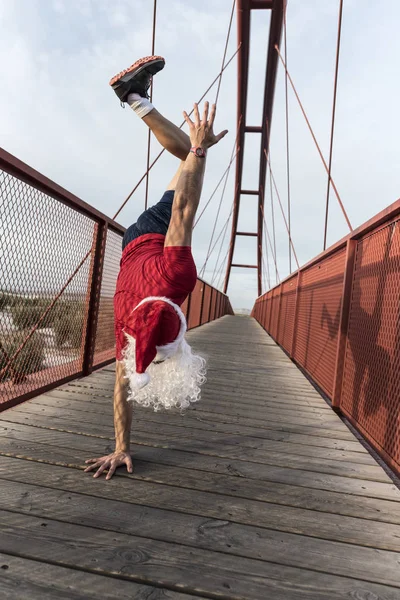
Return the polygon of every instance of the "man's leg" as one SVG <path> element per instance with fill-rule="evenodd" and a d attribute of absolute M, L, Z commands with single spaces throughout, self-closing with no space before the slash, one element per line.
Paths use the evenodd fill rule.
<path fill-rule="evenodd" d="M 154 108 L 153 110 L 143 117 L 143 121 L 146 123 L 161 145 L 169 152 L 184 162 L 190 150 L 190 139 L 188 135 L 167 119 Z"/>
<path fill-rule="evenodd" d="M 151 111 L 141 118 L 146 124 L 164 149 L 171 153 L 182 161 L 178 169 L 166 190 L 175 190 L 186 159 L 191 148 L 189 136 L 161 114 L 153 107 Z"/>

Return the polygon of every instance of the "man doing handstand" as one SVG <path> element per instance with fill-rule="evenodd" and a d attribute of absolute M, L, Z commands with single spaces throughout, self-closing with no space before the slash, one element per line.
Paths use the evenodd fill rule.
<path fill-rule="evenodd" d="M 129 473 L 133 470 L 130 448 L 130 435 L 133 403 L 154 408 L 185 408 L 199 399 L 201 385 L 205 380 L 205 360 L 194 354 L 184 338 L 187 326 L 185 318 L 180 307 L 195 287 L 197 274 L 191 251 L 192 229 L 201 194 L 205 169 L 207 149 L 226 136 L 226 130 L 217 135 L 213 133 L 216 106 L 212 105 L 211 112 L 206 101 L 201 120 L 197 104 L 194 105 L 193 122 L 184 111 L 184 117 L 189 127 L 189 136 L 161 115 L 149 101 L 147 93 L 153 75 L 163 68 L 165 63 L 163 58 L 154 56 L 141 59 L 111 80 L 110 84 L 122 103 L 127 103 L 142 119 L 165 149 L 181 160 L 181 164 L 163 196 L 157 204 L 145 211 L 125 233 L 123 240 L 123 251 L 114 300 L 116 346 L 116 376 L 114 394 L 115 451 L 109 455 L 85 461 L 90 464 L 84 471 L 97 470 L 93 477 L 98 477 L 105 469 L 109 470 L 105 479 L 110 479 L 118 466 L 125 464 Z"/>

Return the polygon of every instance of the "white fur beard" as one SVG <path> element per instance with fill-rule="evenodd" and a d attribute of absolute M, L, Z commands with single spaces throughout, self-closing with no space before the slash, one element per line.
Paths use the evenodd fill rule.
<path fill-rule="evenodd" d="M 173 356 L 158 364 L 153 363 L 148 367 L 147 372 L 150 377 L 150 382 L 141 389 L 137 390 L 133 384 L 136 374 L 135 347 L 135 340 L 131 336 L 127 336 L 129 342 L 124 352 L 123 362 L 125 367 L 126 377 L 129 381 L 129 390 L 127 400 L 143 407 L 150 407 L 155 410 L 177 408 L 181 410 L 188 408 L 191 404 L 200 400 L 201 392 L 201 386 L 206 382 L 206 362 L 204 358 L 193 353 L 189 344 L 183 339 L 177 351 Z"/>

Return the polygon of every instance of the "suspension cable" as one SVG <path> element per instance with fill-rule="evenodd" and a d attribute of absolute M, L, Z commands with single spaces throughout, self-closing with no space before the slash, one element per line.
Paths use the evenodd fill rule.
<path fill-rule="evenodd" d="M 225 177 L 229 171 L 230 167 L 232 163 L 235 159 L 239 151 L 239 148 L 231 160 L 217 184 L 199 216 L 194 224 L 193 229 L 194 230 L 197 225 L 211 202 L 211 201 Z"/>
<path fill-rule="evenodd" d="M 229 222 L 233 212 L 233 204 L 228 218 L 225 224 L 223 237 L 220 246 L 216 262 L 215 264 L 213 273 L 211 281 L 211 285 L 212 285 L 217 276 L 216 273 L 220 271 L 218 268 L 220 257 L 225 240 Z M 223 260 L 221 265 L 220 266 L 222 267 L 225 261 Z"/>
<path fill-rule="evenodd" d="M 269 233 L 265 217 L 264 208 L 262 205 L 261 209 L 264 225 L 264 226 L 269 244 L 273 258 L 275 266 L 276 280 L 276 282 L 280 281 L 279 272 L 278 274 L 277 260 L 276 253 L 275 255 L 274 250 Z"/>
<path fill-rule="evenodd" d="M 220 287 L 222 284 L 223 280 L 224 268 L 226 264 L 228 258 L 229 248 L 230 250 L 229 244 L 225 255 L 220 267 L 218 276 L 218 280 L 216 284 L 217 289 L 220 289 Z"/>
<path fill-rule="evenodd" d="M 267 281 L 266 274 L 266 265 L 263 255 L 262 258 L 262 264 L 264 268 L 263 267 L 263 272 L 264 290 L 264 294 L 267 290 L 268 291 Z"/>
<path fill-rule="evenodd" d="M 342 202 L 335 184 L 329 172 L 329 170 L 325 160 L 310 123 L 300 99 L 291 77 L 288 71 L 284 60 L 277 45 L 274 46 L 284 67 L 288 77 L 290 83 L 300 107 L 309 129 L 317 148 L 319 154 L 329 178 L 330 183 L 334 191 L 345 219 L 350 231 L 353 231 L 351 224 L 346 211 Z"/>
<path fill-rule="evenodd" d="M 224 52 L 221 67 L 221 72 L 219 78 L 218 86 L 215 100 L 215 104 L 219 103 L 218 102 L 220 90 L 222 79 L 223 70 L 225 62 L 228 47 L 230 36 L 232 24 L 234 13 L 235 8 L 236 0 L 233 0 L 233 3 L 228 30 L 226 40 Z"/>
<path fill-rule="evenodd" d="M 152 169 L 159 159 L 166 149 L 162 149 L 160 152 L 150 165 L 148 170 L 146 172 L 141 178 L 129 194 L 113 217 L 113 220 L 115 220 L 139 186 L 145 178 L 148 172 Z M 201 97 L 197 103 L 199 104 L 216 83 L 221 73 L 219 73 Z M 241 44 L 239 46 L 229 60 L 225 65 L 222 71 L 223 73 L 236 56 L 240 50 Z M 180 130 L 187 121 L 183 121 L 179 126 Z M 192 114 L 194 109 L 192 109 L 189 114 L 189 116 Z"/>
<path fill-rule="evenodd" d="M 229 219 L 226 223 L 224 230 L 224 233 L 220 246 L 216 262 L 215 263 L 213 274 L 211 280 L 211 286 L 213 283 L 220 271 L 220 268 L 223 265 L 224 261 L 222 261 L 222 265 L 220 263 L 220 257 L 225 240 L 228 227 Z"/>
<path fill-rule="evenodd" d="M 230 170 L 231 165 L 233 161 L 238 140 L 240 126 L 242 120 L 242 116 L 239 117 L 237 128 L 236 135 L 234 143 L 232 150 L 230 161 L 226 175 L 222 192 L 216 216 L 208 249 L 205 263 L 204 263 L 202 272 L 204 273 L 208 260 L 210 256 L 210 250 L 214 237 L 216 228 L 219 218 L 221 208 L 229 176 Z"/>
<path fill-rule="evenodd" d="M 265 249 L 266 261 L 267 273 L 267 277 L 269 288 L 271 287 L 271 282 L 269 264 L 269 255 L 267 239 L 266 234 L 266 229 L 264 226 L 263 230 L 264 240 Z"/>
<path fill-rule="evenodd" d="M 216 246 L 224 231 L 224 229 L 227 225 L 231 216 L 233 211 L 233 205 L 230 213 L 219 234 L 206 260 L 208 260 L 210 256 L 211 256 Z M 204 268 L 206 263 L 204 263 L 200 271 L 200 273 L 203 272 Z"/>
<path fill-rule="evenodd" d="M 286 70 L 285 73 L 285 101 L 286 123 L 286 152 L 287 174 L 287 202 L 288 216 L 289 238 L 289 272 L 292 273 L 292 256 L 290 240 L 291 224 L 291 204 L 290 181 L 290 163 L 289 140 L 289 121 L 288 98 L 288 78 Z M 285 0 L 285 4 L 283 12 L 284 38 L 284 52 L 286 65 L 288 64 L 287 55 L 287 22 L 286 18 L 287 12 L 287 0 Z"/>
<path fill-rule="evenodd" d="M 270 180 L 273 182 L 275 190 L 284 221 L 288 234 L 289 238 L 289 242 L 295 258 L 298 270 L 300 268 L 296 253 L 294 247 L 290 231 L 286 217 L 283 208 L 276 182 L 273 174 L 271 165 L 270 156 L 266 152 L 264 148 L 265 155 L 268 163 L 270 174 Z"/>
<path fill-rule="evenodd" d="M 151 130 L 149 127 L 148 134 L 147 159 L 146 179 L 145 200 L 145 209 L 147 209 L 148 205 L 149 176 L 150 157 L 151 145 Z M 155 54 L 155 45 L 156 23 L 157 0 L 154 0 L 153 11 L 153 19 L 152 42 L 152 46 L 151 55 L 154 56 Z M 150 95 L 150 103 L 153 99 L 153 78 L 151 78 Z"/>
<path fill-rule="evenodd" d="M 276 237 L 275 224 L 274 203 L 273 198 L 272 179 L 270 175 L 270 186 L 271 206 L 272 222 L 273 244 L 274 253 L 275 259 L 276 275 L 276 277 L 278 273 L 277 270 L 276 249 Z"/>
<path fill-rule="evenodd" d="M 336 108 L 337 88 L 340 50 L 343 4 L 343 0 L 340 0 L 339 10 L 338 27 L 335 70 L 333 99 L 332 116 L 331 128 L 330 145 L 329 157 L 328 176 L 327 190 L 326 207 L 324 233 L 324 241 L 323 250 L 326 249 L 327 240 L 328 218 L 331 174 L 333 150 L 335 120 Z"/>

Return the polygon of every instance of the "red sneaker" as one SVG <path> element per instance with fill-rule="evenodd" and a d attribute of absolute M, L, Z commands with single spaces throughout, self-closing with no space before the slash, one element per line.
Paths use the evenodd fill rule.
<path fill-rule="evenodd" d="M 132 93 L 136 93 L 145 98 L 150 98 L 147 92 L 151 84 L 152 76 L 164 68 L 165 64 L 164 58 L 160 56 L 149 56 L 138 60 L 128 68 L 121 72 L 110 80 L 110 84 L 121 102 L 126 102 L 128 94 Z"/>

